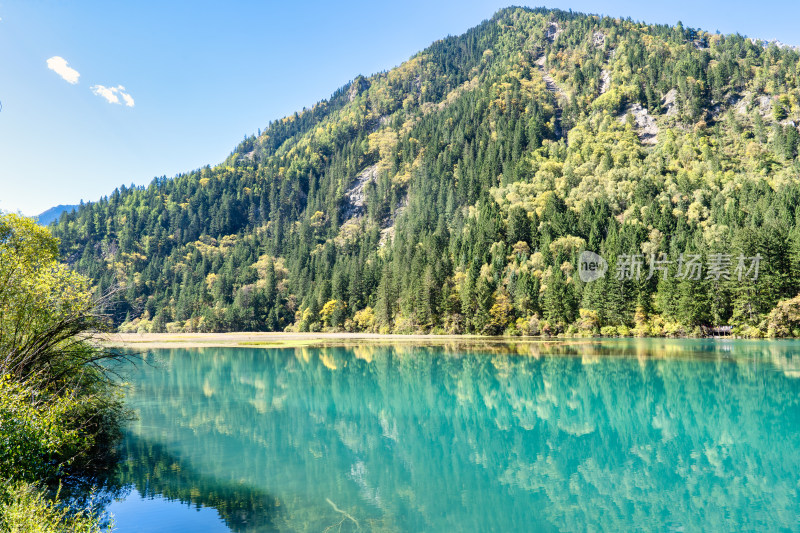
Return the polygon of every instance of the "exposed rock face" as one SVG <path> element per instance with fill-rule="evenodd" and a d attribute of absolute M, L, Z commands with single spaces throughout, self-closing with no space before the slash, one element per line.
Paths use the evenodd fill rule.
<path fill-rule="evenodd" d="M 768 115 L 772 109 L 772 103 L 770 97 L 763 95 L 758 97 L 757 102 L 759 112 L 764 116 Z"/>
<path fill-rule="evenodd" d="M 662 101 L 662 105 L 666 111 L 667 116 L 678 116 L 678 110 L 676 101 L 677 95 L 677 90 L 673 88 L 668 92 L 667 92 Z"/>
<path fill-rule="evenodd" d="M 368 184 L 376 182 L 378 175 L 378 165 L 374 164 L 363 169 L 356 177 L 352 185 L 343 195 L 346 202 L 342 213 L 344 221 L 341 225 L 339 234 L 336 238 L 338 243 L 355 242 L 357 234 L 361 232 L 365 221 L 365 212 L 366 196 L 365 189 Z M 379 246 L 383 246 L 393 240 L 395 232 L 395 223 L 408 205 L 408 196 L 399 205 L 388 217 L 380 222 L 380 237 Z"/>
<path fill-rule="evenodd" d="M 369 82 L 362 76 L 358 76 L 352 83 L 348 91 L 348 100 L 351 102 L 365 89 L 369 87 Z"/>
<path fill-rule="evenodd" d="M 635 103 L 627 107 L 627 111 L 620 116 L 620 120 L 623 122 L 627 120 L 627 115 L 631 114 L 634 118 L 637 133 L 642 143 L 651 145 L 656 144 L 659 130 L 656 120 L 653 116 L 649 114 L 648 110 L 638 103 Z"/>
<path fill-rule="evenodd" d="M 545 34 L 546 39 L 552 43 L 556 40 L 559 34 L 563 31 L 560 27 L 557 22 L 549 22 Z"/>
<path fill-rule="evenodd" d="M 772 112 L 772 102 L 769 96 L 763 95 L 754 97 L 751 92 L 745 92 L 737 102 L 735 105 L 736 112 L 745 116 L 750 110 L 752 106 L 762 117 L 766 117 Z"/>
<path fill-rule="evenodd" d="M 395 230 L 396 222 L 406 208 L 408 203 L 408 197 L 406 197 L 398 208 L 396 208 L 387 221 L 382 226 L 380 234 L 379 246 L 383 247 L 385 245 L 393 241 L 395 234 Z"/>
<path fill-rule="evenodd" d="M 776 39 L 767 40 L 767 41 L 756 39 L 751 38 L 749 39 L 753 44 L 758 45 L 759 43 L 765 48 L 769 48 L 772 44 L 780 48 L 789 49 L 797 51 L 800 51 L 800 46 L 796 46 L 784 43 Z"/>
<path fill-rule="evenodd" d="M 545 65 L 546 58 L 543 53 L 535 62 L 541 73 L 547 90 L 556 96 L 557 104 L 555 111 L 555 134 L 560 137 L 562 133 L 561 125 L 562 107 L 563 102 L 559 100 L 568 100 L 568 96 L 557 84 L 553 77 L 549 75 Z"/>
<path fill-rule="evenodd" d="M 365 193 L 365 188 L 368 183 L 373 182 L 377 179 L 377 163 L 365 168 L 357 175 L 355 180 L 349 189 L 345 192 L 344 197 L 347 203 L 344 212 L 344 218 L 347 219 L 363 215 L 366 200 Z"/>
<path fill-rule="evenodd" d="M 749 93 L 746 93 L 736 100 L 735 107 L 736 112 L 743 115 L 747 113 L 747 109 L 751 96 Z"/>
<path fill-rule="evenodd" d="M 389 243 L 393 242 L 395 234 L 395 226 L 393 225 L 388 227 L 381 230 L 380 233 L 379 246 L 382 247 Z"/>
<path fill-rule="evenodd" d="M 554 78 L 553 78 L 543 70 L 542 76 L 546 86 L 547 90 L 553 93 L 558 97 L 566 98 L 566 95 L 557 84 Z"/>
<path fill-rule="evenodd" d="M 600 95 L 606 93 L 610 87 L 611 79 L 610 71 L 606 68 L 603 68 L 601 72 L 599 90 Z M 592 35 L 592 43 L 595 48 L 602 49 L 605 47 L 606 37 L 604 33 L 600 31 L 595 31 Z M 605 54 L 607 60 L 613 57 L 615 50 L 607 50 Z"/>
<path fill-rule="evenodd" d="M 602 69 L 601 75 L 599 91 L 601 95 L 605 93 L 609 89 L 611 81 L 610 72 L 606 69 Z"/>

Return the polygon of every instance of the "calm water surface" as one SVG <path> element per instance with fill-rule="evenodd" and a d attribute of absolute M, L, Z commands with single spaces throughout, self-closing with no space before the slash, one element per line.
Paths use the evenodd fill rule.
<path fill-rule="evenodd" d="M 110 505 L 119 533 L 162 531 L 233 532 L 288 531 L 398 531 L 423 532 L 486 531 L 800 531 L 800 342 L 610 340 L 465 347 L 366 346 L 347 348 L 152 350 L 147 363 L 129 371 L 127 401 L 140 417 L 128 427 L 121 470 L 128 496 Z"/>

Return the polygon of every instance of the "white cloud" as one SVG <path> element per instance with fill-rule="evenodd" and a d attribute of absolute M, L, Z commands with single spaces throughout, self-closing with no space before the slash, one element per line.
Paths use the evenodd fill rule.
<path fill-rule="evenodd" d="M 119 99 L 115 93 L 116 93 L 117 88 L 108 88 L 104 86 L 100 85 L 95 85 L 90 88 L 94 94 L 102 97 L 106 99 L 109 103 L 119 103 Z"/>
<path fill-rule="evenodd" d="M 108 103 L 115 104 L 120 104 L 120 96 L 127 107 L 134 107 L 134 99 L 130 94 L 126 92 L 125 87 L 121 85 L 114 87 L 106 87 L 102 85 L 95 85 L 90 88 L 94 94 L 102 97 L 106 99 Z"/>
<path fill-rule="evenodd" d="M 121 93 L 120 94 L 124 101 L 126 106 L 130 107 L 134 107 L 134 100 L 130 94 L 123 92 Z"/>
<path fill-rule="evenodd" d="M 79 72 L 68 66 L 68 62 L 63 58 L 59 56 L 55 56 L 47 59 L 47 65 L 49 69 L 54 71 L 66 81 L 71 84 L 77 84 L 80 76 Z"/>

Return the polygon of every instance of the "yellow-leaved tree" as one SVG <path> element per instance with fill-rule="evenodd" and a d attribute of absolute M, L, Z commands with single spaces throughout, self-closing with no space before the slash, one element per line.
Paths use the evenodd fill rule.
<path fill-rule="evenodd" d="M 63 503 L 51 500 L 36 485 L 62 480 L 65 473 L 75 480 L 112 462 L 123 410 L 121 402 L 108 377 L 107 360 L 127 357 L 101 348 L 91 340 L 107 326 L 102 311 L 102 301 L 93 297 L 89 281 L 59 262 L 58 242 L 48 231 L 25 217 L 9 214 L 0 216 L 0 531 L 75 531 L 98 532 L 102 530 L 93 517 L 80 510 L 71 511 Z"/>
<path fill-rule="evenodd" d="M 25 217 L 10 214 L 0 216 L 0 375 L 9 375 L 16 381 L 25 382 L 46 388 L 63 385 L 83 371 L 84 367 L 98 369 L 100 352 L 87 341 L 90 333 L 104 329 L 104 324 L 86 278 L 72 271 L 59 261 L 58 242 L 48 231 Z"/>

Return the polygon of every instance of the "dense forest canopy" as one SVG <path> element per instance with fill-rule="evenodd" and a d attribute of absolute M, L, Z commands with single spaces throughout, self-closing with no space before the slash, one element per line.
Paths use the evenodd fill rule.
<path fill-rule="evenodd" d="M 272 123 L 259 135 L 246 137 L 224 162 L 172 178 L 157 178 L 147 187 L 123 187 L 62 217 L 52 228 L 72 266 L 95 281 L 99 291 L 120 284 L 115 320 L 123 331 L 322 330 L 537 334 L 541 333 L 690 334 L 703 326 L 731 324 L 741 334 L 798 334 L 791 298 L 800 293 L 800 188 L 798 156 L 800 111 L 799 51 L 734 35 L 544 9 L 507 8 L 462 35 L 440 40 L 391 71 L 356 79 L 317 105 Z M 581 279 L 579 257 L 584 250 L 596 252 L 608 263 L 607 275 L 589 283 Z"/>

